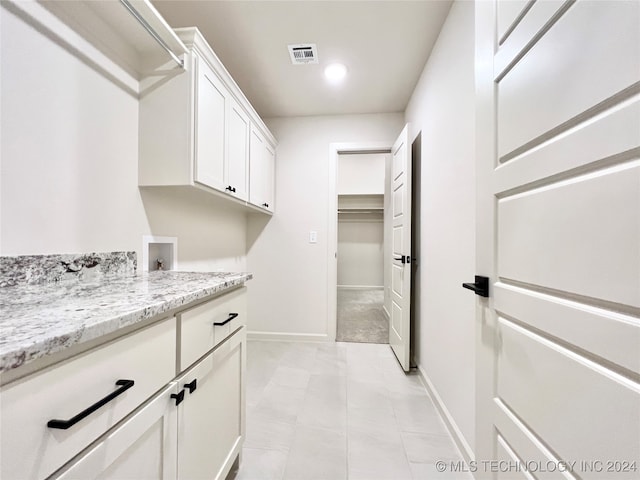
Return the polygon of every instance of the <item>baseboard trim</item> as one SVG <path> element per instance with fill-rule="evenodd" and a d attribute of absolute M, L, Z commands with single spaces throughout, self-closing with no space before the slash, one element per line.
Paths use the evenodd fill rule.
<path fill-rule="evenodd" d="M 342 289 L 352 289 L 359 290 L 363 289 L 370 290 L 383 290 L 385 286 L 371 285 L 372 286 L 364 285 L 337 285 L 337 288 Z"/>
<path fill-rule="evenodd" d="M 247 334 L 247 340 L 272 341 L 303 342 L 328 342 L 329 338 L 327 334 L 314 334 L 292 333 L 265 332 L 253 331 L 249 331 Z"/>
<path fill-rule="evenodd" d="M 454 420 L 428 376 L 422 367 L 418 365 L 418 371 L 421 379 L 427 391 L 439 412 L 449 432 L 465 460 L 468 464 L 475 460 L 474 452 Z"/>

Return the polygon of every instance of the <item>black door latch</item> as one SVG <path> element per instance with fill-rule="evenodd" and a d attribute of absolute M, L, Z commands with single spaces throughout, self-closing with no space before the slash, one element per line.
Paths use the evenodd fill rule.
<path fill-rule="evenodd" d="M 480 276 L 476 275 L 474 283 L 462 283 L 462 287 L 474 291 L 478 295 L 484 297 L 489 297 L 489 278 L 484 276 Z"/>

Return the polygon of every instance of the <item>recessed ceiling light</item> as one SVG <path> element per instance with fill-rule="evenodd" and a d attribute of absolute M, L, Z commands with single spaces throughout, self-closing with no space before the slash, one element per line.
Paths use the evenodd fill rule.
<path fill-rule="evenodd" d="M 327 66 L 324 71 L 325 76 L 329 82 L 334 83 L 338 83 L 342 81 L 346 75 L 347 71 L 346 66 L 340 63 L 334 63 Z"/>

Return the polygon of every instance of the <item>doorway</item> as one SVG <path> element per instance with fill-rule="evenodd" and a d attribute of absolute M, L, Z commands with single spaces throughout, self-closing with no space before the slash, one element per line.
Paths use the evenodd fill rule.
<path fill-rule="evenodd" d="M 328 184 L 329 198 L 327 211 L 328 215 L 327 270 L 327 330 L 330 340 L 337 341 L 337 318 L 338 240 L 338 159 L 341 154 L 390 154 L 392 144 L 384 142 L 355 142 L 353 143 L 330 143 L 329 148 L 329 180 Z M 385 287 L 383 291 L 386 300 L 389 279 L 387 270 L 390 259 L 389 246 L 387 229 L 385 228 L 385 236 L 383 242 L 385 246 L 384 255 L 384 283 Z M 389 176 L 390 161 L 385 167 L 385 178 Z M 385 202 L 389 201 L 388 188 L 387 184 L 384 198 Z M 384 208 L 382 212 L 388 212 L 388 208 Z M 385 203 L 385 207 L 389 205 Z"/>
<path fill-rule="evenodd" d="M 337 170 L 337 322 L 336 341 L 367 343 L 389 343 L 389 323 L 384 311 L 384 244 L 384 215 L 386 166 L 391 158 L 388 153 L 345 152 L 338 155 Z"/>
<path fill-rule="evenodd" d="M 328 236 L 327 301 L 328 311 L 327 332 L 330 339 L 335 340 L 337 336 L 337 285 L 338 255 L 338 193 L 337 185 L 338 158 L 340 154 L 384 153 L 388 155 L 385 167 L 383 222 L 384 239 L 383 244 L 384 298 L 389 328 L 389 344 L 401 367 L 407 373 L 410 369 L 410 353 L 411 327 L 410 323 L 412 267 L 411 202 L 411 157 L 412 151 L 409 136 L 410 125 L 406 124 L 393 144 L 367 143 L 330 143 L 329 168 Z"/>

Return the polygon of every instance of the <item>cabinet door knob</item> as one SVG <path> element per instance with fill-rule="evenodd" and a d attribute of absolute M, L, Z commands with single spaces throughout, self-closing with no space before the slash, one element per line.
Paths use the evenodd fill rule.
<path fill-rule="evenodd" d="M 214 322 L 213 325 L 216 326 L 224 326 L 239 315 L 238 313 L 230 313 L 228 318 L 225 320 L 221 322 Z"/>
<path fill-rule="evenodd" d="M 121 386 L 116 390 L 68 420 L 53 419 L 47 422 L 47 427 L 58 429 L 68 429 L 83 419 L 103 406 L 123 393 L 134 385 L 134 380 L 127 380 L 121 379 L 116 381 L 116 385 Z"/>
<path fill-rule="evenodd" d="M 178 406 L 184 399 L 184 395 L 185 393 L 183 388 L 178 394 L 171 394 L 170 397 L 174 399 L 175 399 L 175 405 Z"/>
<path fill-rule="evenodd" d="M 197 386 L 197 379 L 195 379 L 189 383 L 185 383 L 184 387 L 189 389 L 189 393 L 191 394 L 196 390 Z"/>

